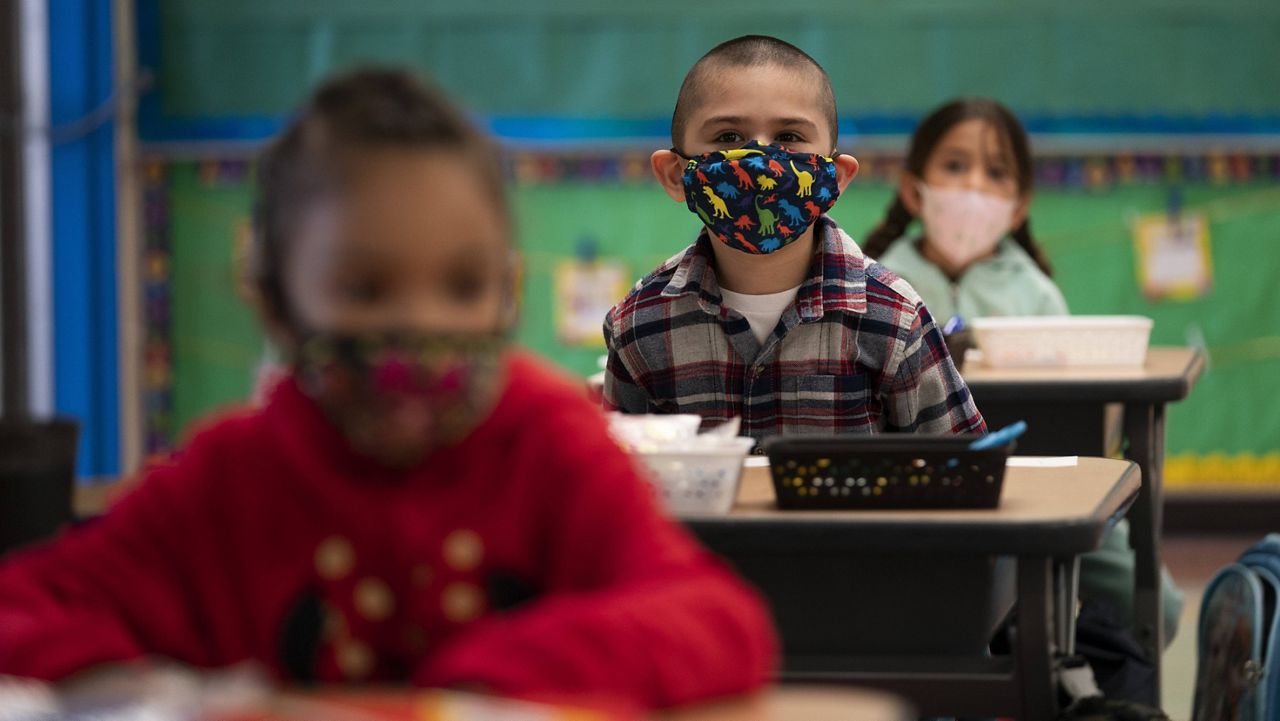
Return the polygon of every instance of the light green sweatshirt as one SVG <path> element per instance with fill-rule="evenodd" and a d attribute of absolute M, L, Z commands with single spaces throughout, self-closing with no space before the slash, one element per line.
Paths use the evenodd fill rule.
<path fill-rule="evenodd" d="M 1032 258 L 1013 240 L 1006 238 L 1001 240 L 994 255 L 974 262 L 954 284 L 940 269 L 921 254 L 918 240 L 901 239 L 893 244 L 877 260 L 909 283 L 921 296 L 935 321 L 940 327 L 956 314 L 966 320 L 994 316 L 1066 315 L 1068 311 L 1065 299 L 1053 281 L 1038 268 Z"/>

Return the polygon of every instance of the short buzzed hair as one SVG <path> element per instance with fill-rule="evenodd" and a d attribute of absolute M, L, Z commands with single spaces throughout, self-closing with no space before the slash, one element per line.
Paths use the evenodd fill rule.
<path fill-rule="evenodd" d="M 833 90 L 827 73 L 811 56 L 792 44 L 770 36 L 758 35 L 746 35 L 721 43 L 702 56 L 687 73 L 680 89 L 672 119 L 671 136 L 673 147 L 679 149 L 691 115 L 705 100 L 707 82 L 717 70 L 726 67 L 753 67 L 773 65 L 802 72 L 814 73 L 819 83 L 819 103 L 830 127 L 833 144 L 836 140 L 838 122 Z"/>

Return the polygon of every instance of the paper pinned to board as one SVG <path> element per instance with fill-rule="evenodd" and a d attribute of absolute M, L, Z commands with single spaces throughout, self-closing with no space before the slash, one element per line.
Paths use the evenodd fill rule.
<path fill-rule="evenodd" d="M 561 342 L 574 347 L 601 348 L 605 346 L 600 327 L 602 319 L 619 299 L 626 295 L 633 281 L 626 265 L 616 259 L 597 259 L 592 256 L 591 260 L 571 259 L 558 262 L 554 271 L 554 314 L 557 337 Z"/>
<path fill-rule="evenodd" d="M 1180 211 L 1180 197 L 1174 195 L 1171 199 L 1171 208 L 1169 213 L 1144 215 L 1136 220 L 1133 230 L 1139 279 L 1144 295 L 1151 300 L 1192 300 L 1204 296 L 1212 286 L 1212 269 L 1209 234 L 1209 221 L 1204 211 Z"/>
<path fill-rule="evenodd" d="M 1044 468 L 1065 467 L 1074 467 L 1078 465 L 1078 456 L 1013 456 L 1007 459 L 1006 467 Z"/>

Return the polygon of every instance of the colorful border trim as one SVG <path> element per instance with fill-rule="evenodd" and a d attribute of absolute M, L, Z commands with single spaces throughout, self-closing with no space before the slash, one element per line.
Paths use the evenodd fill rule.
<path fill-rule="evenodd" d="M 144 453 L 149 455 L 166 451 L 172 444 L 173 381 L 171 335 L 171 271 L 169 208 L 168 165 L 164 160 L 152 159 L 143 163 L 144 231 L 143 260 L 144 357 L 143 361 L 144 425 Z"/>
<path fill-rule="evenodd" d="M 1210 183 L 1217 185 L 1280 182 L 1280 150 L 1274 151 L 1218 151 L 1187 153 L 1136 153 L 1042 154 L 1034 161 L 1037 187 L 1072 188 L 1099 190 L 1131 184 Z M 648 152 L 631 150 L 617 151 L 515 151 L 508 153 L 508 165 L 511 178 L 521 184 L 550 184 L 562 182 L 650 182 Z M 861 164 L 859 182 L 894 183 L 905 165 L 902 153 L 873 152 L 856 154 Z"/>
<path fill-rule="evenodd" d="M 1202 456 L 1183 454 L 1167 457 L 1164 472 L 1164 483 L 1167 488 L 1174 489 L 1215 490 L 1264 489 L 1269 491 L 1280 490 L 1280 451 L 1259 455 L 1245 453 L 1232 455 L 1213 452 Z"/>
<path fill-rule="evenodd" d="M 173 421 L 172 270 L 172 254 L 170 212 L 170 168 L 176 161 L 157 156 L 147 158 L 142 162 L 144 218 L 143 266 L 144 354 L 143 362 L 144 424 L 144 453 L 149 456 L 169 451 L 178 440 Z M 218 160 L 207 160 L 199 163 L 198 174 L 201 183 L 210 187 L 228 184 L 245 184 L 251 181 L 252 164 L 241 158 Z"/>

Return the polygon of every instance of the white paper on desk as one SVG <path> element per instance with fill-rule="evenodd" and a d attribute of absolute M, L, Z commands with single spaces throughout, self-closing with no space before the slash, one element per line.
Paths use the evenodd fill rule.
<path fill-rule="evenodd" d="M 1078 465 L 1078 456 L 1012 456 L 1007 459 L 1007 467 L 1049 468 L 1056 467 L 1074 467 Z"/>

